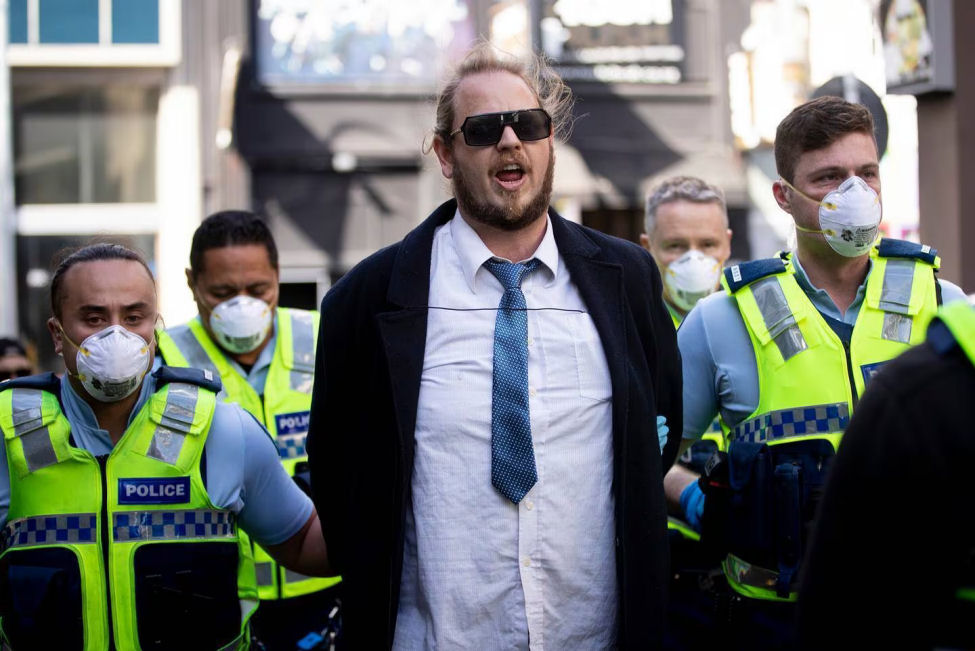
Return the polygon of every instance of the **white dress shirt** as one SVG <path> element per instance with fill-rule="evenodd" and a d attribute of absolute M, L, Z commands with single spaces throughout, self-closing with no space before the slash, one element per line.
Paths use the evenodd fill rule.
<path fill-rule="evenodd" d="M 538 480 L 519 505 L 509 501 L 491 484 L 491 416 L 494 327 L 503 286 L 482 264 L 494 256 L 459 214 L 436 231 L 432 251 L 427 332 L 416 425 L 411 509 L 407 509 L 403 565 L 394 649 L 603 649 L 615 646 L 618 601 L 615 556 L 611 383 L 605 355 L 596 328 L 560 256 L 548 221 L 544 238 L 533 256 L 543 263 L 521 283 L 527 306 L 530 420 Z"/>

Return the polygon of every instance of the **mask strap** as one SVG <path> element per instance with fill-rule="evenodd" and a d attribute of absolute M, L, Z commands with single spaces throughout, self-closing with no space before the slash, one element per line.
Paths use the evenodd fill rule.
<path fill-rule="evenodd" d="M 837 207 L 835 203 L 831 202 L 817 200 L 798 189 L 784 178 L 780 177 L 780 180 L 792 190 L 808 200 L 831 210 L 836 210 Z M 827 193 L 827 195 L 831 193 Z"/>
<path fill-rule="evenodd" d="M 58 329 L 61 333 L 64 338 L 74 347 L 80 351 L 81 351 L 81 346 L 73 341 L 66 333 L 63 328 L 62 324 L 61 324 L 59 319 L 55 319 Z"/>

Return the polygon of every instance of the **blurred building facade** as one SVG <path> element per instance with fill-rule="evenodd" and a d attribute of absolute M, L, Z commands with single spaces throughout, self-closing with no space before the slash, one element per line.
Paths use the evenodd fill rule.
<path fill-rule="evenodd" d="M 594 3 L 583 0 L 418 0 L 410 2 L 323 0 L 7 0 L 16 197 L 18 306 L 21 332 L 38 343 L 43 363 L 52 364 L 45 326 L 52 257 L 61 249 L 103 237 L 119 238 L 146 253 L 157 275 L 162 313 L 169 324 L 181 322 L 196 313 L 184 276 L 191 234 L 204 215 L 225 208 L 251 208 L 267 217 L 281 249 L 282 304 L 313 308 L 333 281 L 366 255 L 402 237 L 449 193 L 434 157 L 423 153 L 433 121 L 433 97 L 443 70 L 480 37 L 511 51 L 537 46 L 551 56 L 578 98 L 572 136 L 557 145 L 555 204 L 567 217 L 635 241 L 641 231 L 644 195 L 658 179 L 674 173 L 695 173 L 725 188 L 737 233 L 747 230 L 748 201 L 744 170 L 731 133 L 725 56 L 747 26 L 748 0 L 655 0 L 642 3 Z M 748 257 L 747 238 L 738 238 L 737 257 Z"/>
<path fill-rule="evenodd" d="M 433 155 L 424 153 L 433 122 L 433 98 L 444 69 L 480 37 L 514 53 L 534 47 L 550 57 L 577 97 L 572 133 L 556 145 L 555 206 L 566 217 L 635 241 L 642 229 L 643 199 L 659 179 L 676 174 L 697 175 L 725 189 L 734 234 L 733 259 L 767 255 L 789 243 L 791 221 L 771 201 L 773 128 L 789 110 L 831 79 L 852 79 L 883 99 L 891 140 L 884 161 L 886 217 L 895 236 L 917 237 L 917 133 L 912 96 L 886 96 L 879 22 L 880 0 L 647 0 L 638 3 L 567 0 L 211 0 L 7 0 L 16 206 L 18 307 L 21 333 L 37 343 L 43 364 L 53 365 L 45 324 L 52 256 L 60 249 L 105 236 L 123 240 L 145 252 L 157 274 L 162 314 L 173 325 L 196 314 L 184 277 L 192 232 L 207 213 L 230 208 L 249 208 L 267 217 L 281 250 L 282 305 L 314 308 L 332 283 L 366 255 L 401 238 L 450 193 Z"/>

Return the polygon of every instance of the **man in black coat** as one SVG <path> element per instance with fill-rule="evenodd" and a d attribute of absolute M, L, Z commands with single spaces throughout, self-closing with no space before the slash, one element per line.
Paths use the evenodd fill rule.
<path fill-rule="evenodd" d="M 324 299 L 308 446 L 314 491 L 332 566 L 343 574 L 345 638 L 352 648 L 528 648 L 529 641 L 555 648 L 658 648 L 661 639 L 668 567 L 662 475 L 674 460 L 681 430 L 680 363 L 673 326 L 662 301 L 660 276 L 650 256 L 640 247 L 567 222 L 549 208 L 554 160 L 553 139 L 570 105 L 567 88 L 540 60 L 524 63 L 500 59 L 487 45 L 470 52 L 439 97 L 433 149 L 456 195 L 398 243 L 369 257 L 339 281 Z"/>

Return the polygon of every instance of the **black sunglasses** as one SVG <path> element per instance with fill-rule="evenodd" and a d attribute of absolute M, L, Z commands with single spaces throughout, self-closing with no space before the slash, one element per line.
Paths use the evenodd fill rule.
<path fill-rule="evenodd" d="M 536 108 L 468 116 L 459 128 L 450 133 L 450 138 L 459 133 L 463 133 L 465 143 L 469 146 L 486 146 L 498 144 L 506 126 L 511 126 L 516 136 L 522 141 L 534 141 L 546 138 L 551 134 L 551 117 L 544 109 Z"/>
<path fill-rule="evenodd" d="M 21 369 L 4 370 L 0 370 L 0 381 L 3 381 L 15 378 L 26 377 L 32 374 L 32 370 L 29 368 L 19 368 Z"/>

